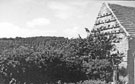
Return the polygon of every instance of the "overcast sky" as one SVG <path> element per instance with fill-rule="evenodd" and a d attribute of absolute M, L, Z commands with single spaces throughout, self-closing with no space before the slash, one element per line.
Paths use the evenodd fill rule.
<path fill-rule="evenodd" d="M 87 34 L 86 33 L 84 29 L 86 27 L 90 29 L 92 28 L 95 21 L 97 15 L 101 6 L 104 1 L 98 0 L 100 1 L 82 0 L 0 0 L 0 37 L 17 37 L 15 36 L 23 37 L 42 36 L 60 36 L 72 38 L 77 37 L 79 33 L 82 37 L 86 37 Z M 115 3 L 128 6 L 135 6 L 135 1 L 109 1 L 107 2 L 114 3 Z"/>

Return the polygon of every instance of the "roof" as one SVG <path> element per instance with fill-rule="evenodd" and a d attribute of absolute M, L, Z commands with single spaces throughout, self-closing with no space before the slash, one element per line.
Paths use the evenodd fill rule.
<path fill-rule="evenodd" d="M 130 35 L 135 35 L 135 7 L 130 7 L 124 6 L 113 4 L 108 4 L 108 5 L 113 12 L 116 16 L 120 22 L 121 24 L 126 30 Z"/>

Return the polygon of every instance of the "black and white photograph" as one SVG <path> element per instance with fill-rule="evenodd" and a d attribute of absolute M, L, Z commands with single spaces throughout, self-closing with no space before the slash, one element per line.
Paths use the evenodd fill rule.
<path fill-rule="evenodd" d="M 0 84 L 135 84 L 135 0 L 0 0 Z"/>

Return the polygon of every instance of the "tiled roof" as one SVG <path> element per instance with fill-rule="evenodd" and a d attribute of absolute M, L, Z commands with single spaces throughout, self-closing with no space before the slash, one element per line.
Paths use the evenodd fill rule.
<path fill-rule="evenodd" d="M 108 4 L 108 5 L 116 16 L 120 22 L 121 24 L 126 30 L 130 35 L 135 35 L 135 8 L 134 7 L 130 7 L 124 6 L 113 4 Z"/>

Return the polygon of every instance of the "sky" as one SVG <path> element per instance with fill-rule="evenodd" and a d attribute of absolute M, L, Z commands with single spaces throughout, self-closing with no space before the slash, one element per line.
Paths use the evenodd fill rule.
<path fill-rule="evenodd" d="M 11 38 L 18 37 L 25 37 L 44 36 L 52 36 L 63 37 L 74 38 L 78 37 L 78 33 L 79 34 L 83 37 L 86 37 L 87 35 L 84 28 L 87 28 L 92 29 L 99 11 L 101 6 L 103 2 L 112 3 L 128 6 L 134 6 L 135 8 L 135 1 L 116 1 L 109 0 L 111 1 L 105 0 L 106 1 L 98 0 L 0 0 L 0 38 L 6 37 L 8 38 L 13 37 Z"/>

